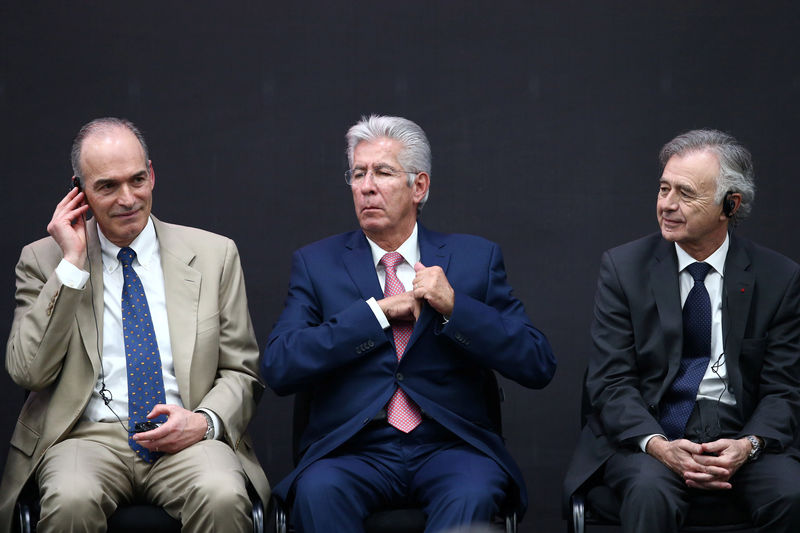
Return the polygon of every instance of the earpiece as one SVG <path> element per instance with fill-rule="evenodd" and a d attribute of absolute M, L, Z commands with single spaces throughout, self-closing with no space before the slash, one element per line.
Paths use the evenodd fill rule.
<path fill-rule="evenodd" d="M 731 218 L 734 214 L 736 206 L 736 200 L 732 197 L 733 191 L 729 190 L 726 194 L 724 199 L 722 203 L 722 209 L 723 213 L 726 217 Z"/>
<path fill-rule="evenodd" d="M 83 186 L 81 178 L 77 176 L 73 176 L 72 179 L 72 183 L 73 187 L 78 189 L 80 191 L 78 192 L 83 192 Z"/>

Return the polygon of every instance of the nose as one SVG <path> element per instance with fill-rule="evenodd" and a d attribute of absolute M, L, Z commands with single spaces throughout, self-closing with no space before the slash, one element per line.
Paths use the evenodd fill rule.
<path fill-rule="evenodd" d="M 129 206 L 134 203 L 135 199 L 132 188 L 126 184 L 123 184 L 118 191 L 117 202 L 122 205 Z"/>
<path fill-rule="evenodd" d="M 666 195 L 659 198 L 659 203 L 662 209 L 670 211 L 673 211 L 678 209 L 677 193 L 674 191 L 669 191 Z"/>
<path fill-rule="evenodd" d="M 368 170 L 363 179 L 359 180 L 359 182 L 357 186 L 360 191 L 365 194 L 376 190 L 376 185 L 374 176 L 374 172 L 372 170 Z"/>

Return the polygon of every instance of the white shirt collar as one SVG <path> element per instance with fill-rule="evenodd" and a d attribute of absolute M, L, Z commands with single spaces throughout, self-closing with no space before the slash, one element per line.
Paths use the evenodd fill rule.
<path fill-rule="evenodd" d="M 727 233 L 724 241 L 715 252 L 703 261 L 709 264 L 713 269 L 721 275 L 724 275 L 724 267 L 727 254 L 729 247 L 729 236 Z M 689 265 L 697 261 L 693 258 L 676 243 L 675 244 L 675 248 L 677 253 L 679 272 L 681 272 Z"/>
<path fill-rule="evenodd" d="M 147 268 L 155 256 L 157 244 L 157 239 L 152 218 L 148 218 L 148 222 L 145 227 L 129 246 L 136 252 L 136 259 L 141 266 Z M 120 264 L 117 256 L 121 248 L 107 239 L 98 224 L 98 235 L 102 252 L 102 258 L 104 267 L 107 272 L 113 272 Z"/>
<path fill-rule="evenodd" d="M 420 259 L 420 255 L 418 243 L 418 226 L 416 222 L 410 236 L 396 250 L 404 259 L 412 268 Z M 377 266 L 382 258 L 388 251 L 384 250 L 373 241 L 367 237 L 367 240 L 370 246 L 374 266 Z"/>

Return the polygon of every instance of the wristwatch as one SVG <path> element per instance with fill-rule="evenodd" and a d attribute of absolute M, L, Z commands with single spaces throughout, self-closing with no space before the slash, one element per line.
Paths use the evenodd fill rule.
<path fill-rule="evenodd" d="M 207 424 L 207 429 L 202 440 L 208 440 L 213 438 L 215 429 L 213 420 L 207 412 L 201 411 L 197 411 L 205 417 Z"/>
<path fill-rule="evenodd" d="M 762 441 L 757 437 L 753 435 L 749 435 L 745 437 L 751 442 L 752 446 L 751 450 L 748 456 L 748 462 L 753 461 L 757 459 L 761 453 L 763 448 Z"/>

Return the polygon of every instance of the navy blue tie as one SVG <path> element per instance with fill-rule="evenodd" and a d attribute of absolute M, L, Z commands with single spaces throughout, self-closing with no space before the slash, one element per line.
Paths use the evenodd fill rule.
<path fill-rule="evenodd" d="M 132 266 L 136 253 L 129 246 L 120 250 L 117 256 L 123 267 L 123 283 L 121 307 L 128 383 L 129 423 L 131 428 L 137 423 L 147 420 L 146 416 L 157 403 L 165 404 L 165 394 L 159 350 L 146 297 L 141 281 Z M 150 463 L 154 462 L 163 454 L 150 451 L 134 441 L 130 433 L 129 444 L 139 457 Z M 160 415 L 152 420 L 159 423 L 166 422 L 166 415 Z"/>
<path fill-rule="evenodd" d="M 710 360 L 711 342 L 711 310 L 710 299 L 704 283 L 705 278 L 711 267 L 708 263 L 696 262 L 686 267 L 695 282 L 688 295 L 683 308 L 683 353 L 678 373 L 662 401 L 661 424 L 667 437 L 671 440 L 682 438 L 689 418 L 693 409 L 700 383 L 707 369 Z"/>

